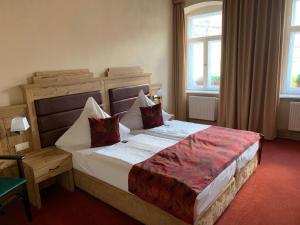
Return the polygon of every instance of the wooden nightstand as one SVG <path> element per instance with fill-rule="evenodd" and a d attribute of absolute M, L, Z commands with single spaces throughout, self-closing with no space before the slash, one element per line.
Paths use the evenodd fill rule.
<path fill-rule="evenodd" d="M 26 176 L 29 198 L 31 203 L 38 208 L 41 208 L 40 188 L 39 185 L 41 182 L 45 181 L 50 178 L 56 177 L 58 183 L 65 188 L 70 191 L 74 191 L 74 185 L 72 169 L 72 156 L 70 153 L 54 148 L 50 148 L 43 150 L 27 154 L 23 162 L 24 166 L 25 178 Z"/>

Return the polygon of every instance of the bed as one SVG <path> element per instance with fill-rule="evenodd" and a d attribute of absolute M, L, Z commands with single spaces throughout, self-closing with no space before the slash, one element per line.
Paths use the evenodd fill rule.
<path fill-rule="evenodd" d="M 124 114 L 128 109 L 136 97 L 136 91 L 142 89 L 147 93 L 151 93 L 150 74 L 131 74 L 120 77 L 120 76 L 100 78 L 94 78 L 86 74 L 90 74 L 86 70 L 82 71 L 60 71 L 43 73 L 38 76 L 35 83 L 24 86 L 25 94 L 29 110 L 29 114 L 32 127 L 33 139 L 33 146 L 38 150 L 52 146 L 59 135 L 70 126 L 82 108 L 82 104 L 74 108 L 65 106 L 69 104 L 61 104 L 59 112 L 52 113 L 48 112 L 40 113 L 39 108 L 44 108 L 42 102 L 48 103 L 55 98 L 63 102 L 70 102 L 70 96 L 77 102 L 78 96 L 86 96 L 94 95 L 98 96 L 98 103 L 107 111 L 114 112 L 111 114 Z M 186 223 L 169 214 L 155 206 L 146 202 L 134 195 L 129 193 L 123 179 L 128 176 L 128 162 L 114 160 L 115 169 L 111 169 L 111 156 L 101 154 L 102 151 L 89 149 L 78 151 L 71 151 L 73 156 L 74 177 L 76 186 L 85 191 L 129 215 L 145 224 L 159 225 L 164 224 L 182 225 Z M 236 193 L 247 180 L 255 170 L 258 162 L 256 151 L 261 148 L 261 144 L 257 143 L 253 148 L 254 156 L 249 160 L 244 160 L 244 165 L 236 173 L 236 165 L 231 165 L 219 175 L 219 179 L 215 179 L 210 188 L 206 189 L 199 198 L 200 206 L 200 210 L 193 224 L 214 224 L 232 200 Z M 45 121 L 58 116 L 66 117 L 66 115 L 72 115 L 70 120 L 62 125 L 60 124 L 53 128 L 53 124 L 51 122 L 51 130 Z M 139 134 L 140 141 L 147 136 L 147 140 L 160 138 L 154 135 L 148 134 Z M 112 97 L 112 90 L 118 90 L 119 96 L 127 97 L 125 100 L 120 97 L 116 98 Z M 164 142 L 173 143 L 177 141 L 171 138 L 161 138 Z M 113 172 L 109 174 L 103 174 L 95 172 L 100 170 L 109 170 Z M 127 91 L 121 89 L 130 87 L 131 91 L 129 96 L 126 95 Z M 210 190 L 215 190 L 215 194 L 211 194 Z M 69 78 L 76 74 L 76 79 Z M 112 98 L 114 102 L 108 101 Z M 101 162 L 101 169 L 98 162 Z M 105 169 L 106 165 L 110 169 Z M 135 135 L 131 138 L 137 138 Z"/>
<path fill-rule="evenodd" d="M 142 134 L 129 138 L 128 144 L 124 144 L 120 143 L 109 147 L 104 147 L 93 149 L 89 149 L 73 152 L 75 151 L 70 151 L 73 155 L 73 165 L 75 169 L 92 177 L 96 178 L 121 190 L 131 195 L 128 189 L 128 175 L 133 165 L 145 159 L 143 158 L 144 154 L 141 155 L 141 145 L 146 145 L 153 147 L 153 142 L 157 143 L 153 150 L 160 150 L 176 143 L 176 141 Z M 233 178 L 235 170 L 236 162 L 234 162 L 229 166 L 199 195 L 197 197 L 195 208 L 198 211 L 194 214 L 200 215 L 222 191 L 225 186 L 229 184 L 230 180 Z M 134 154 L 134 151 L 139 152 L 139 154 Z M 146 146 L 145 152 L 149 151 Z M 130 155 L 132 157 L 126 157 L 126 155 Z M 140 148 L 136 148 L 137 144 Z"/>
<path fill-rule="evenodd" d="M 150 129 L 146 129 L 134 130 L 130 133 L 135 134 L 141 134 L 141 133 L 159 137 L 162 137 L 174 140 L 180 140 L 196 132 L 206 129 L 210 127 L 210 125 L 200 124 L 182 121 L 174 120 L 166 121 L 164 125 Z M 125 86 L 114 88 L 108 90 L 109 94 L 109 98 L 111 113 L 113 115 L 123 115 L 128 111 L 135 100 L 140 90 L 142 90 L 147 95 L 150 86 L 144 85 L 142 86 L 138 85 L 135 86 Z M 237 168 L 235 177 L 237 189 L 238 191 L 247 179 L 246 171 L 247 171 L 246 165 L 249 163 L 254 162 L 260 163 L 262 151 L 261 144 L 263 144 L 259 142 L 257 142 L 252 146 L 237 159 Z M 261 142 L 263 141 L 263 137 L 261 134 Z M 254 168 L 250 169 L 251 172 Z"/>

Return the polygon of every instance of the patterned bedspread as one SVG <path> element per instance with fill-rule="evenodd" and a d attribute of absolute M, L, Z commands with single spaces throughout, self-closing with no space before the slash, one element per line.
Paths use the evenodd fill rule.
<path fill-rule="evenodd" d="M 129 191 L 146 201 L 155 205 L 187 223 L 192 224 L 194 217 L 194 206 L 197 195 L 203 190 L 228 166 L 241 154 L 261 138 L 258 133 L 251 132 L 213 126 L 202 131 L 195 133 L 180 141 L 174 145 L 163 150 L 146 160 L 133 166 L 128 176 Z"/>

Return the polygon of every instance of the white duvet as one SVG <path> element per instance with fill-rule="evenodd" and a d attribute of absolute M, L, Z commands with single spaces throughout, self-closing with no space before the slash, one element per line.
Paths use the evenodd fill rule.
<path fill-rule="evenodd" d="M 111 159 L 113 161 L 117 160 L 127 164 L 131 167 L 133 165 L 139 163 L 148 159 L 160 151 L 164 149 L 177 143 L 177 141 L 169 139 L 161 138 L 147 135 L 143 134 L 138 135 L 128 138 L 126 143 L 121 142 L 114 145 L 105 147 L 99 150 L 94 151 L 92 156 L 98 157 L 102 157 L 104 156 Z"/>
<path fill-rule="evenodd" d="M 177 120 L 172 120 L 170 121 L 166 121 L 164 125 L 150 129 L 148 129 L 132 130 L 131 133 L 135 135 L 138 134 L 144 133 L 145 134 L 176 140 L 180 140 L 196 132 L 206 129 L 210 127 L 210 125 L 206 125 L 188 122 L 181 121 Z"/>

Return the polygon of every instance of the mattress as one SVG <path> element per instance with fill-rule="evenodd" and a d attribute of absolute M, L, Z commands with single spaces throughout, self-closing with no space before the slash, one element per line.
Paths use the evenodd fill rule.
<path fill-rule="evenodd" d="M 201 131 L 210 127 L 210 125 L 199 124 L 195 123 L 188 122 L 175 120 L 170 120 L 172 121 L 166 121 L 164 125 L 150 129 L 135 130 L 130 132 L 132 135 L 143 134 L 145 134 L 153 136 L 165 138 L 178 141 L 196 132 L 197 132 Z M 259 148 L 259 141 L 250 146 L 242 155 L 241 153 L 240 157 L 236 160 L 236 172 L 238 172 L 254 157 L 257 152 Z"/>
<path fill-rule="evenodd" d="M 143 161 L 152 156 L 163 149 L 175 144 L 178 141 L 174 140 L 143 134 L 142 134 L 129 137 L 127 143 L 118 143 L 111 146 L 75 151 L 70 151 L 73 156 L 73 167 L 78 170 L 114 186 L 124 191 L 128 192 L 128 175 L 133 165 Z M 194 214 L 195 218 L 203 212 L 214 200 L 222 191 L 234 175 L 236 170 L 236 161 L 235 161 L 225 169 L 197 196 L 194 208 Z"/>

